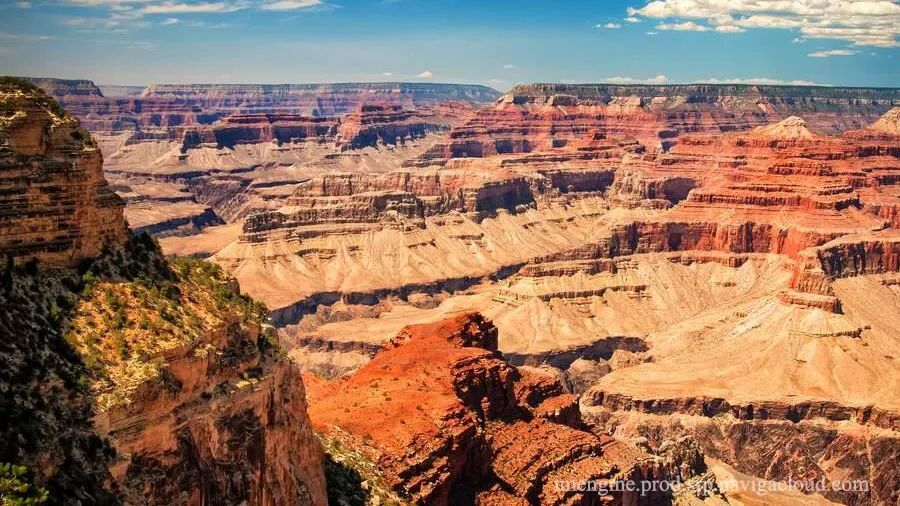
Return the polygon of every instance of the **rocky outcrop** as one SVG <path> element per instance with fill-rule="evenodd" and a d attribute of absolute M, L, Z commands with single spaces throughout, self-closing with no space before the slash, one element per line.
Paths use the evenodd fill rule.
<path fill-rule="evenodd" d="M 398 105 L 364 104 L 358 109 L 342 118 L 336 141 L 343 149 L 357 149 L 369 146 L 373 147 L 386 144 L 400 144 L 408 140 L 424 137 L 429 133 L 438 131 L 447 126 L 437 123 L 437 118 L 429 118 L 430 111 L 423 113 L 405 109 Z"/>
<path fill-rule="evenodd" d="M 281 359 L 268 342 L 270 338 L 260 326 L 261 315 L 231 313 L 196 339 L 157 352 L 155 359 L 163 361 L 155 375 L 147 375 L 136 385 L 116 385 L 101 413 L 95 418 L 99 433 L 110 439 L 118 455 L 111 466 L 112 477 L 128 503 L 179 504 L 201 504 L 239 501 L 259 505 L 324 505 L 325 486 L 321 466 L 322 452 L 312 432 L 306 412 L 305 392 L 296 367 Z M 202 292 L 203 281 L 184 280 L 182 291 Z M 91 310 L 83 305 L 78 309 L 75 324 Z M 125 399 L 112 394 L 123 387 L 131 391 Z M 188 269 L 204 269 L 190 264 L 178 274 L 189 278 Z M 127 346 L 138 347 L 134 337 Z M 219 307 L 223 314 L 234 308 Z M 188 307 L 194 301 L 181 301 Z"/>
<path fill-rule="evenodd" d="M 40 90 L 18 80 L 0 80 L 0 187 L 6 199 L 0 207 L 0 250 L 9 260 L 2 272 L 0 326 L 5 337 L 0 348 L 0 387 L 4 392 L 0 421 L 2 463 L 25 466 L 24 477 L 48 493 L 52 504 L 202 504 L 232 502 L 254 505 L 326 505 L 321 449 L 312 432 L 306 410 L 304 388 L 297 369 L 280 354 L 269 329 L 265 307 L 241 294 L 236 283 L 211 264 L 190 260 L 167 261 L 150 235 L 130 236 L 124 223 L 121 200 L 112 193 L 101 172 L 101 157 L 86 130 Z"/>
<path fill-rule="evenodd" d="M 63 110 L 50 98 L 37 88 L 14 80 L 0 81 L 0 255 L 11 258 L 17 263 L 24 263 L 34 258 L 49 266 L 72 266 L 83 260 L 97 255 L 102 248 L 124 243 L 127 230 L 122 214 L 123 201 L 112 192 L 103 177 L 102 156 L 88 132 L 79 126 L 78 121 Z"/>
<path fill-rule="evenodd" d="M 822 495 L 845 504 L 893 504 L 896 497 L 896 470 L 885 463 L 898 457 L 900 445 L 896 430 L 900 421 L 897 413 L 870 407 L 854 408 L 827 402 L 806 402 L 793 404 L 777 402 L 760 402 L 737 405 L 715 398 L 640 399 L 594 390 L 585 394 L 582 401 L 587 418 L 607 427 L 616 427 L 647 438 L 655 446 L 663 440 L 687 436 L 697 441 L 705 454 L 711 457 L 730 461 L 743 472 L 767 479 L 824 484 Z"/>
<path fill-rule="evenodd" d="M 345 445 L 361 445 L 390 487 L 411 502 L 440 505 L 467 502 L 490 504 L 501 496 L 504 504 L 569 504 L 598 500 L 597 489 L 579 490 L 578 484 L 620 480 L 662 479 L 673 478 L 662 458 L 648 455 L 617 440 L 597 436 L 585 430 L 574 407 L 574 396 L 564 394 L 557 381 L 508 366 L 496 351 L 497 329 L 479 314 L 469 313 L 431 324 L 406 327 L 369 363 L 348 379 L 323 387 L 309 407 L 314 424 L 329 436 L 341 439 Z M 639 492 L 621 491 L 601 497 L 610 504 L 655 504 L 667 494 L 641 496 Z M 687 469 L 678 462 L 670 468 Z M 683 478 L 690 478 L 696 470 L 690 470 Z"/>

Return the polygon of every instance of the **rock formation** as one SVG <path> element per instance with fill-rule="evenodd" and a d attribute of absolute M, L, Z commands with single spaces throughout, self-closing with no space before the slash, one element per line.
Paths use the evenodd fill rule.
<path fill-rule="evenodd" d="M 101 153 L 86 130 L 80 128 L 78 121 L 37 88 L 9 80 L 0 82 L 0 221 L 0 255 L 11 258 L 17 263 L 23 263 L 35 258 L 45 264 L 55 266 L 72 266 L 85 259 L 95 256 L 106 246 L 121 244 L 126 239 L 127 229 L 122 216 L 123 201 L 116 196 L 103 178 Z"/>
<path fill-rule="evenodd" d="M 266 323 L 266 307 L 240 294 L 237 283 L 212 264 L 191 260 L 168 261 L 149 235 L 131 236 L 125 227 L 121 200 L 112 193 L 101 172 L 102 157 L 86 130 L 39 89 L 13 78 L 0 81 L 0 131 L 5 202 L 0 207 L 0 251 L 10 259 L 2 271 L 0 326 L 4 337 L 0 350 L 2 401 L 0 461 L 25 468 L 19 475 L 48 496 L 51 504 L 204 504 L 229 502 L 264 505 L 326 505 L 321 446 L 313 435 L 306 408 L 304 387 L 297 368 L 280 354 Z"/>
<path fill-rule="evenodd" d="M 295 359 L 308 369 L 338 377 L 360 368 L 405 325 L 476 309 L 497 322 L 498 346 L 509 363 L 554 368 L 584 393 L 580 408 L 589 421 L 617 434 L 645 437 L 655 445 L 663 439 L 693 436 L 704 451 L 748 474 L 771 480 L 865 481 L 869 489 L 825 491 L 825 497 L 849 504 L 891 504 L 895 475 L 882 471 L 897 452 L 897 349 L 894 309 L 899 307 L 896 219 L 900 137 L 890 133 L 890 112 L 878 124 L 832 137 L 796 116 L 739 132 L 682 134 L 663 151 L 591 130 L 564 141 L 542 140 L 544 129 L 527 130 L 528 142 L 470 157 L 435 151 L 410 163 L 408 170 L 376 175 L 323 176 L 299 187 L 287 207 L 252 217 L 241 239 L 214 258 L 248 283 L 249 289 L 278 307 L 276 322 L 292 323 L 283 333 Z M 528 199 L 508 199 L 486 214 L 457 204 L 464 188 L 482 184 L 510 188 L 522 180 Z M 857 458 L 865 447 L 878 448 L 877 457 Z M 801 441 L 812 449 L 805 457 L 792 450 Z M 450 139 L 466 135 L 467 125 L 450 131 Z M 778 464 L 756 457 L 775 451 Z M 507 142 L 498 125 L 495 147 Z"/>
<path fill-rule="evenodd" d="M 478 313 L 466 313 L 434 323 L 406 327 L 369 363 L 349 378 L 333 385 L 318 385 L 319 395 L 309 407 L 313 422 L 329 438 L 336 458 L 341 458 L 353 448 L 372 460 L 379 476 L 389 488 L 411 503 L 435 504 L 584 504 L 599 500 L 606 504 L 657 504 L 665 500 L 667 493 L 647 494 L 625 491 L 602 496 L 596 491 L 564 487 L 568 480 L 602 483 L 613 480 L 692 479 L 706 468 L 698 453 L 687 452 L 684 461 L 671 461 L 642 452 L 618 440 L 589 433 L 580 421 L 573 395 L 565 394 L 557 380 L 508 366 L 497 352 L 497 329 Z"/>

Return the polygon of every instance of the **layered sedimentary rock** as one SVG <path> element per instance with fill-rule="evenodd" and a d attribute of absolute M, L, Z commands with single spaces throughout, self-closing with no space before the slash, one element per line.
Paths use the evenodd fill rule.
<path fill-rule="evenodd" d="M 270 208 L 269 202 L 289 194 L 293 185 L 326 170 L 381 170 L 399 166 L 402 161 L 418 154 L 430 145 L 429 138 L 462 121 L 477 104 L 493 100 L 500 94 L 486 87 L 431 84 L 369 83 L 334 85 L 156 85 L 136 91 L 133 87 L 106 87 L 108 95 L 91 82 L 50 79 L 30 79 L 53 95 L 91 130 L 105 155 L 107 175 L 116 187 L 129 187 L 128 213 L 138 229 L 164 235 L 194 235 L 210 225 L 238 220 L 253 210 Z M 228 191 L 227 197 L 208 200 L 197 191 L 191 205 L 171 203 L 178 193 L 163 191 L 174 182 L 192 189 L 206 187 L 210 180 L 215 186 L 225 181 L 239 184 Z M 207 249 L 201 237 L 199 249 Z"/>
<path fill-rule="evenodd" d="M 620 441 L 586 432 L 574 407 L 574 397 L 566 394 L 554 379 L 508 366 L 496 351 L 497 329 L 477 313 L 467 313 L 439 322 L 405 328 L 373 360 L 346 381 L 316 387 L 321 391 L 310 407 L 313 423 L 329 437 L 342 441 L 331 448 L 354 448 L 371 460 L 385 484 L 410 503 L 445 504 L 579 504 L 602 500 L 609 504 L 655 504 L 666 499 L 667 493 L 646 494 L 624 491 L 603 496 L 594 490 L 577 490 L 577 483 L 606 483 L 612 480 L 691 479 L 705 470 L 700 453 L 687 451 L 685 460 L 675 461 L 649 455 Z M 570 479 L 576 486 L 566 488 Z"/>
<path fill-rule="evenodd" d="M 119 244 L 125 240 L 127 230 L 122 214 L 123 202 L 111 189 L 103 177 L 102 156 L 87 131 L 80 127 L 77 119 L 68 114 L 39 89 L 12 81 L 0 83 L 0 255 L 13 258 L 16 263 L 23 263 L 35 258 L 48 265 L 71 266 L 87 258 L 96 256 L 102 248 Z"/>
<path fill-rule="evenodd" d="M 175 284 L 166 289 L 179 296 L 159 297 L 142 286 L 123 283 L 101 283 L 91 289 L 74 309 L 69 340 L 91 365 L 98 408 L 96 423 L 98 432 L 111 441 L 117 455 L 110 466 L 113 482 L 126 503 L 179 504 L 203 504 L 235 501 L 263 505 L 325 505 L 322 454 L 306 413 L 305 392 L 296 367 L 279 358 L 263 328 L 264 309 L 239 295 L 211 266 L 196 262 L 182 262 L 174 267 Z M 112 329 L 102 322 L 119 321 Z"/>
<path fill-rule="evenodd" d="M 900 138 L 893 134 L 893 110 L 872 126 L 835 136 L 822 134 L 799 116 L 738 132 L 684 134 L 662 151 L 593 130 L 563 142 L 537 137 L 534 145 L 476 156 L 438 156 L 436 167 L 419 157 L 407 173 L 319 178 L 292 197 L 297 207 L 260 215 L 256 228 L 216 258 L 239 276 L 266 278 L 258 293 L 279 308 L 291 290 L 265 274 L 270 269 L 293 285 L 323 288 L 317 293 L 294 291 L 303 303 L 275 313 L 284 323 L 300 320 L 283 331 L 294 358 L 306 368 L 337 377 L 363 366 L 404 325 L 469 310 L 484 311 L 499 327 L 498 347 L 511 363 L 555 368 L 573 389 L 586 393 L 581 408 L 591 421 L 616 434 L 645 437 L 654 443 L 691 434 L 706 452 L 744 473 L 772 480 L 825 479 L 830 485 L 868 487 L 824 492 L 829 499 L 851 504 L 891 504 L 894 474 L 881 471 L 897 451 L 897 354 L 895 308 L 900 308 L 895 211 Z M 467 185 L 484 178 L 505 186 L 521 178 L 529 189 L 533 203 L 514 202 L 486 215 L 461 207 L 428 207 L 433 192 L 456 196 L 435 183 L 463 174 Z M 398 196 L 394 207 L 367 204 L 392 191 Z M 813 449 L 806 457 L 793 450 L 800 443 Z M 757 457 L 775 452 L 777 465 Z M 863 457 L 865 447 L 878 448 L 874 457 Z"/>
<path fill-rule="evenodd" d="M 4 470 L 11 464 L 25 467 L 19 474 L 37 496 L 46 489 L 53 504 L 201 504 L 231 502 L 265 505 L 326 505 L 321 449 L 312 432 L 306 410 L 304 387 L 296 367 L 282 358 L 265 323 L 266 307 L 240 294 L 237 284 L 210 263 L 186 260 L 169 262 L 149 235 L 131 236 L 124 225 L 121 200 L 113 194 L 102 175 L 100 154 L 87 131 L 43 92 L 24 82 L 7 78 L 0 83 L 0 131 L 5 202 L 0 208 L 0 251 L 10 259 L 2 270 L 0 326 L 4 336 L 0 351 L 0 386 L 4 392 L 0 425 Z M 4 493 L 26 493 L 16 485 L 5 487 Z"/>
<path fill-rule="evenodd" d="M 667 149 L 678 136 L 687 133 L 718 133 L 744 130 L 792 116 L 804 116 L 820 133 L 835 133 L 864 126 L 898 103 L 900 95 L 896 89 L 841 89 L 806 87 L 725 86 L 709 85 L 618 86 L 610 85 L 539 85 L 516 86 L 492 108 L 487 108 L 452 132 L 448 141 L 437 145 L 422 156 L 417 163 L 439 163 L 443 160 L 460 157 L 481 157 L 504 153 L 537 151 L 581 137 L 590 130 L 597 130 L 609 136 L 636 138 L 649 147 Z"/>

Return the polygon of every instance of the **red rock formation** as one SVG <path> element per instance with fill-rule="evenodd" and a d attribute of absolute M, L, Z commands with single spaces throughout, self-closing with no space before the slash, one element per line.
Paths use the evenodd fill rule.
<path fill-rule="evenodd" d="M 431 132 L 439 130 L 445 126 L 435 122 L 436 118 L 428 118 L 429 114 L 404 109 L 398 105 L 364 104 L 358 109 L 342 118 L 336 141 L 341 146 L 345 149 L 356 149 L 368 146 L 376 146 L 380 144 L 400 144 L 404 141 L 422 137 Z"/>
<path fill-rule="evenodd" d="M 666 475 L 660 462 L 611 438 L 600 438 L 582 429 L 572 396 L 564 394 L 557 381 L 538 377 L 533 373 L 521 372 L 505 363 L 496 351 L 497 329 L 477 313 L 469 313 L 435 323 L 407 327 L 372 360 L 351 377 L 332 386 L 327 395 L 317 395 L 309 408 L 314 425 L 324 432 L 338 435 L 346 433 L 369 442 L 378 469 L 382 471 L 390 486 L 414 502 L 440 505 L 457 503 L 474 489 L 479 504 L 579 504 L 596 500 L 596 492 L 561 489 L 555 486 L 564 481 L 606 480 Z M 652 504 L 656 497 L 625 493 L 605 497 L 610 504 Z"/>
<path fill-rule="evenodd" d="M 296 366 L 260 352 L 257 345 L 260 329 L 235 319 L 200 341 L 167 353 L 167 366 L 159 380 L 143 385 L 130 404 L 115 407 L 100 414 L 97 419 L 98 430 L 111 439 L 120 457 L 111 468 L 113 478 L 129 503 L 175 504 L 192 505 L 239 501 L 254 505 L 325 505 L 325 485 L 321 466 L 322 452 L 309 423 L 303 384 Z"/>
<path fill-rule="evenodd" d="M 796 87 L 786 88 L 698 85 L 653 86 L 563 85 L 527 85 L 514 88 L 494 108 L 480 111 L 475 117 L 451 132 L 449 141 L 438 145 L 421 158 L 420 164 L 460 157 L 485 157 L 498 154 L 539 151 L 580 138 L 593 129 L 612 137 L 635 137 L 650 148 L 669 147 L 681 133 L 717 133 L 741 130 L 798 115 L 814 119 L 817 127 L 831 133 L 863 126 L 895 104 L 898 99 L 896 90 L 837 90 Z M 866 100 L 856 104 L 849 97 L 858 95 Z"/>
<path fill-rule="evenodd" d="M 35 258 L 45 264 L 56 266 L 72 266 L 83 260 L 97 255 L 103 247 L 124 243 L 127 230 L 122 214 L 124 203 L 112 191 L 103 177 L 102 156 L 88 132 L 79 126 L 78 121 L 63 110 L 40 90 L 15 83 L 0 84 L 0 202 L 0 255 L 12 257 L 16 263 L 23 263 Z"/>

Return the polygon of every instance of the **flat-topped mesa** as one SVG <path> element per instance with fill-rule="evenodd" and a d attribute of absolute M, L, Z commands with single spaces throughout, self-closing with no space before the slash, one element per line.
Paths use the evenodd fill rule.
<path fill-rule="evenodd" d="M 253 114 L 237 114 L 228 116 L 210 126 L 197 129 L 197 134 L 185 133 L 185 144 L 182 151 L 196 146 L 187 144 L 188 139 L 197 139 L 201 146 L 204 140 L 214 140 L 216 147 L 232 148 L 239 144 L 250 144 L 270 142 L 281 143 L 309 140 L 325 142 L 327 138 L 333 137 L 337 131 L 337 123 L 336 118 L 310 116 L 297 114 L 279 113 L 257 113 Z"/>
<path fill-rule="evenodd" d="M 38 88 L 19 80 L 5 79 L 0 82 L 0 256 L 11 257 L 15 263 L 23 263 L 35 258 L 45 264 L 55 266 L 71 266 L 86 258 L 96 256 L 104 247 L 120 244 L 126 240 L 127 229 L 123 215 L 124 202 L 113 193 L 103 176 L 101 154 L 86 129 L 80 128 L 78 120 L 61 109 L 57 103 Z"/>
<path fill-rule="evenodd" d="M 300 184 L 281 209 L 249 215 L 244 223 L 241 242 L 262 242 L 270 239 L 270 232 L 279 230 L 294 238 L 308 238 L 342 232 L 340 225 L 330 231 L 324 224 L 341 225 L 365 225 L 362 229 L 386 227 L 410 230 L 425 227 L 424 218 L 456 211 L 476 215 L 487 215 L 502 209 L 513 211 L 519 206 L 531 206 L 535 202 L 531 186 L 525 178 L 514 176 L 499 178 L 486 174 L 448 170 L 446 171 L 394 172 L 382 174 L 326 174 Z"/>
<path fill-rule="evenodd" d="M 889 225 L 896 199 L 896 186 L 900 179 L 900 166 L 889 150 L 873 150 L 849 135 L 833 137 L 812 134 L 802 118 L 792 117 L 775 124 L 744 132 L 721 136 L 685 135 L 666 153 L 624 158 L 609 195 L 616 199 L 664 199 L 678 204 L 676 208 L 654 219 L 613 227 L 609 241 L 601 241 L 594 253 L 585 248 L 580 254 L 616 255 L 693 249 L 743 253 L 751 252 L 784 254 L 794 258 L 804 249 L 822 244 L 843 235 L 877 230 Z"/>
<path fill-rule="evenodd" d="M 145 99 L 163 97 L 174 98 L 202 106 L 213 104 L 224 105 L 249 105 L 252 101 L 267 102 L 281 101 L 288 97 L 313 98 L 324 96 L 347 97 L 345 104 L 353 103 L 357 105 L 375 99 L 399 96 L 406 97 L 412 102 L 418 104 L 451 100 L 462 100 L 480 103 L 490 102 L 497 99 L 500 95 L 497 91 L 485 86 L 430 83 L 408 83 L 396 82 L 368 83 L 311 84 L 156 84 L 148 86 L 141 96 Z"/>
<path fill-rule="evenodd" d="M 579 479 L 641 479 L 649 476 L 675 478 L 670 472 L 680 468 L 677 478 L 688 479 L 703 471 L 702 456 L 695 450 L 676 462 L 650 455 L 610 437 L 599 437 L 583 429 L 575 404 L 575 397 L 565 393 L 556 378 L 509 366 L 497 352 L 497 327 L 478 313 L 463 313 L 437 322 L 406 327 L 368 363 L 347 379 L 322 388 L 323 394 L 311 393 L 310 413 L 314 426 L 324 433 L 327 447 L 339 450 L 348 448 L 369 459 L 378 476 L 366 476 L 415 504 L 445 505 L 467 503 L 464 493 L 475 494 L 478 505 L 503 490 L 504 504 L 578 504 L 593 499 L 597 491 L 560 490 L 557 481 L 575 476 Z M 612 504 L 635 504 L 638 498 L 624 491 L 605 497 Z M 664 502 L 666 493 L 652 498 Z"/>
<path fill-rule="evenodd" d="M 430 113 L 422 114 L 412 110 L 406 109 L 399 105 L 383 104 L 363 104 L 358 109 L 342 118 L 335 142 L 344 149 L 355 149 L 382 144 L 400 144 L 408 140 L 424 137 L 430 133 L 447 127 L 437 122 L 435 117 L 426 117 Z"/>

